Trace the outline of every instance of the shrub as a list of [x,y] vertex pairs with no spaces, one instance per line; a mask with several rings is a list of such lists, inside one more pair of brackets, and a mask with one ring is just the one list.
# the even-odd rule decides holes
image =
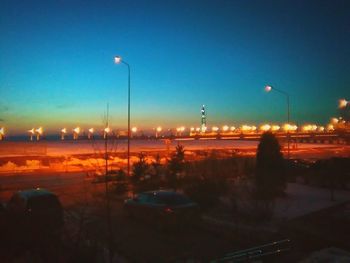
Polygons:
[[199,204],[202,209],[210,208],[214,206],[219,203],[221,197],[227,190],[228,186],[227,182],[224,178],[220,177],[212,177],[206,178],[202,176],[189,176],[184,178],[183,187],[184,192],[193,200]]
[[115,178],[116,178],[114,185],[114,192],[119,195],[121,195],[127,192],[128,190],[128,185],[126,173],[121,169],[119,169],[116,174]]

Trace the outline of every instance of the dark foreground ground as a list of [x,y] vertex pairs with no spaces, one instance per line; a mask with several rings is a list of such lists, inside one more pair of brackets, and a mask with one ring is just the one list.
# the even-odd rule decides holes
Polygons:
[[[43,173],[33,173],[6,175],[0,177],[0,201],[6,203],[13,192],[22,189],[41,187],[54,192],[58,195],[65,209],[65,225],[60,239],[56,239],[50,236],[38,236],[36,242],[26,244],[10,241],[14,229],[8,229],[0,234],[0,262],[108,262],[109,251],[113,251],[114,257],[114,262],[208,262],[221,258],[228,253],[260,245],[279,240],[290,239],[290,249],[273,257],[265,258],[265,262],[297,262],[306,257],[313,251],[329,247],[336,247],[350,251],[350,203],[345,203],[284,222],[267,231],[262,224],[243,226],[237,225],[233,228],[219,222],[207,220],[207,211],[202,221],[190,226],[161,231],[154,225],[128,218],[122,211],[123,200],[126,196],[120,197],[115,194],[111,184],[111,230],[107,227],[106,210],[106,202],[103,183],[97,184],[93,182],[93,178],[86,173],[79,172],[73,173],[53,173],[47,174]],[[216,214],[211,212],[211,217]]]
[[[112,228],[110,232],[106,224],[106,209],[103,189],[105,184],[93,184],[85,178],[72,176],[72,181],[80,187],[60,187],[56,185],[52,187],[61,196],[65,209],[65,225],[61,239],[57,240],[50,237],[44,237],[36,243],[25,245],[14,245],[3,239],[0,251],[0,262],[108,262],[110,243],[114,256],[113,262],[209,262],[213,260],[222,258],[227,253],[252,247],[287,238],[291,240],[289,250],[280,254],[276,257],[267,257],[264,262],[297,262],[306,257],[313,251],[329,247],[336,247],[350,251],[349,239],[350,233],[350,203],[346,203],[285,222],[274,231],[269,232],[261,231],[258,224],[252,228],[234,229],[204,219],[193,226],[187,226],[166,230],[159,230],[155,225],[128,218],[122,211],[123,198],[111,194],[111,224]],[[112,236],[107,234],[112,232]]]

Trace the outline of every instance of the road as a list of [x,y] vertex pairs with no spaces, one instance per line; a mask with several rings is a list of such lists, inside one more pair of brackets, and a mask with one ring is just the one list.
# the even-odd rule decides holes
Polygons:
[[[71,141],[59,141],[19,142],[4,141],[0,143],[0,158],[7,157],[44,155],[47,156],[66,156],[77,155],[92,154],[104,151],[104,141],[100,140],[93,141],[85,140]],[[175,140],[131,140],[131,152],[141,152],[174,150],[177,145],[180,144],[184,146],[186,150],[191,151],[200,150],[223,149],[230,149],[245,150],[249,149],[256,150],[259,141],[233,140],[221,140],[213,138],[212,139],[194,140],[181,139]],[[296,145],[292,143],[292,148],[296,148],[301,150],[317,148],[318,149],[340,149],[345,148],[350,152],[350,145],[319,144],[309,144],[299,143]],[[108,148],[110,152],[121,153],[127,150],[127,140],[110,140]]]

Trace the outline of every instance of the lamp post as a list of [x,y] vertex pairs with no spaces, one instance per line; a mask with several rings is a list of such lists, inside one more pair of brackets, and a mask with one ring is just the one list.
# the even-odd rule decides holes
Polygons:
[[130,65],[119,56],[115,56],[114,58],[114,62],[117,64],[118,64],[122,63],[126,65],[128,69],[128,127],[127,146],[127,173],[129,177],[130,175]]
[[[286,97],[287,105],[287,122],[289,125],[290,119],[290,103],[289,94],[286,92],[275,88],[269,85],[265,86],[265,92],[275,91],[285,96]],[[287,131],[287,148],[288,146],[287,158],[290,159],[290,143],[289,128]]]

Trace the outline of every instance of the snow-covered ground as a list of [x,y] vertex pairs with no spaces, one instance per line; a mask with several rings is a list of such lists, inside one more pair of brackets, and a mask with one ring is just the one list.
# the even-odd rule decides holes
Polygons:
[[330,207],[350,200],[350,191],[340,190],[334,190],[334,201],[331,201],[330,189],[325,188],[315,187],[299,184],[293,183],[289,183],[286,191],[287,197],[277,199],[275,205],[275,216],[278,218],[291,219],[299,217],[315,211]]

